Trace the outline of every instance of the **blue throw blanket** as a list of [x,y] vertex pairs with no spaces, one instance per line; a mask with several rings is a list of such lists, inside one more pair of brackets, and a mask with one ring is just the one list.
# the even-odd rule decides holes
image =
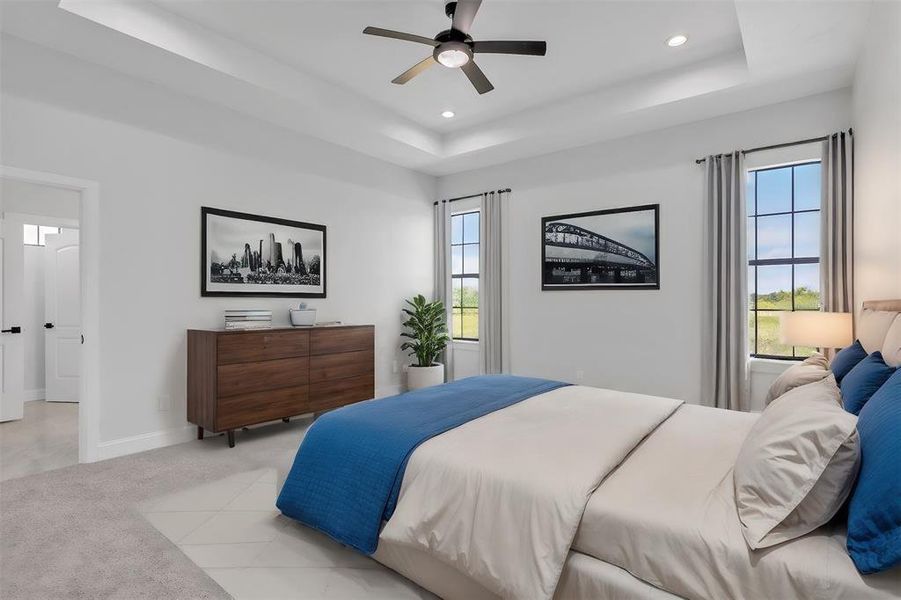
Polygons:
[[366,401],[336,410],[320,417],[307,432],[277,501],[277,506],[285,515],[323,532],[339,542],[367,554],[375,552],[382,522],[393,514],[408,459],[417,446],[433,437],[479,417],[568,384],[549,380],[501,375],[474,377],[381,399]]

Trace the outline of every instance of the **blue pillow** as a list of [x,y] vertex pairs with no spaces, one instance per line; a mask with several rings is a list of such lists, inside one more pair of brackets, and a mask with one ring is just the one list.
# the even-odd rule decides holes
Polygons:
[[890,379],[876,392],[861,410],[857,426],[861,449],[861,463],[859,475],[848,506],[847,549],[858,570],[865,574],[883,571],[901,563],[901,369],[898,369]]
[[831,362],[830,368],[835,376],[836,383],[840,384],[842,380],[851,370],[855,366],[862,360],[868,356],[858,339],[853,344],[839,351]]
[[876,352],[871,354],[860,362],[844,376],[840,386],[841,390],[843,407],[852,414],[858,415],[868,400],[892,375],[896,369],[887,365],[884,361],[881,352]]

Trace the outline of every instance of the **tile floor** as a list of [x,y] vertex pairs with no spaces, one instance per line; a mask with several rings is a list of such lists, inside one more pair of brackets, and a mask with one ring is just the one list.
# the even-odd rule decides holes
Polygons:
[[39,400],[24,402],[24,415],[22,420],[0,423],[0,481],[16,478],[60,468],[78,463],[78,403],[69,403],[47,402]]
[[144,517],[237,600],[364,598],[400,599],[409,598],[435,598],[430,593],[369,558],[343,547],[323,535],[282,516],[275,507],[277,492],[276,469],[272,468],[237,474],[219,481],[191,488],[145,502],[138,507]]

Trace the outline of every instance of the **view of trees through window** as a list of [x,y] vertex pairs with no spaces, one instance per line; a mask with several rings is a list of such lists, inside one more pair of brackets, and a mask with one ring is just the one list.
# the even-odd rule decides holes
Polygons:
[[453,297],[451,333],[454,339],[467,340],[477,340],[479,328],[479,244],[480,212],[474,211],[451,216],[451,245]]
[[749,171],[747,184],[748,230],[749,347],[752,356],[782,358],[806,357],[815,352],[814,348],[789,346],[779,342],[779,312],[820,309],[820,292],[819,269],[820,245],[821,169],[819,161],[795,165]]

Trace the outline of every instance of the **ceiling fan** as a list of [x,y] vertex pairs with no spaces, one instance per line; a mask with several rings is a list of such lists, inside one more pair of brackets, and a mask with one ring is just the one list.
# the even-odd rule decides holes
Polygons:
[[491,91],[494,87],[474,61],[474,54],[483,53],[544,56],[546,52],[546,41],[474,41],[469,33],[472,24],[482,0],[452,0],[445,3],[445,12],[452,20],[451,28],[441,32],[432,38],[374,27],[366,27],[362,33],[424,44],[434,47],[432,54],[394,79],[392,83],[403,85],[437,63],[449,68],[460,68],[468,78],[480,95]]

